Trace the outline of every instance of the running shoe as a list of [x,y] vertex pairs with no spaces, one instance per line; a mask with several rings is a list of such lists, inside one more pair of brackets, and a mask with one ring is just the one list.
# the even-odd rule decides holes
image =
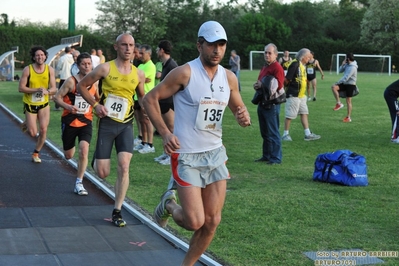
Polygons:
[[153,146],[151,147],[147,144],[145,144],[143,148],[138,150],[139,153],[143,154],[150,153],[154,153],[155,151],[155,147]]
[[32,162],[37,163],[41,163],[41,159],[39,157],[39,153],[33,153],[32,156]]
[[167,224],[168,222],[168,218],[172,216],[171,215],[167,210],[166,208],[166,204],[171,200],[177,201],[176,200],[175,191],[173,190],[168,190],[161,196],[161,200],[157,207],[155,208],[154,213],[154,217],[159,226],[164,228]]
[[167,158],[168,157],[170,157],[165,153],[163,153],[163,154],[159,156],[154,158],[154,161],[159,162]]
[[75,193],[81,196],[85,196],[89,194],[88,193],[86,189],[84,187],[82,183],[79,182],[75,184],[74,193]]
[[135,146],[134,147],[134,151],[136,151],[140,150],[144,148],[144,145],[141,143]]
[[343,120],[344,123],[348,123],[351,122],[351,118],[349,117],[345,117]]
[[137,145],[142,143],[142,140],[141,139],[137,137],[137,138],[134,139],[134,146],[138,146]]
[[397,138],[395,138],[391,139],[391,142],[397,144],[399,144],[399,137]]
[[158,162],[162,165],[170,165],[170,156],[168,156],[168,157],[161,161]]
[[289,134],[285,134],[287,135],[283,135],[282,138],[283,141],[292,141],[292,139]]
[[114,225],[118,227],[122,227],[126,226],[127,223],[122,219],[121,211],[116,209],[114,209],[112,215],[112,222]]
[[341,103],[337,103],[335,107],[332,109],[335,111],[337,111],[344,107],[345,106]]
[[307,141],[317,140],[321,138],[321,136],[319,135],[317,135],[313,133],[310,134],[306,136],[305,136],[304,140]]

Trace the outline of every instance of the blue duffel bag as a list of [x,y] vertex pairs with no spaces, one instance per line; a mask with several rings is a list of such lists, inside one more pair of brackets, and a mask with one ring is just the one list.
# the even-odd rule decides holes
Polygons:
[[349,150],[335,150],[337,151],[320,154],[317,157],[315,163],[315,167],[313,175],[313,180],[318,181],[339,184],[349,186],[368,186],[368,180],[366,160],[364,156],[355,153]]

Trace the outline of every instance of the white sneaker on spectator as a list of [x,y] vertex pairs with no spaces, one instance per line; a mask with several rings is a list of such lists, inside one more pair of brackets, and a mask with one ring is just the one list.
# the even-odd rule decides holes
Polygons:
[[168,157],[161,161],[158,162],[162,165],[170,165],[170,156],[168,156]]
[[391,139],[391,142],[397,144],[399,144],[399,136],[398,138],[394,139],[396,138]]
[[151,147],[147,144],[145,144],[143,148],[137,151],[142,154],[150,153],[154,153],[155,151],[155,147],[153,146]]
[[310,134],[306,136],[305,136],[304,140],[307,141],[311,141],[320,139],[322,137],[319,135],[317,135],[313,133]]
[[136,151],[140,150],[144,148],[144,145],[140,143],[141,144],[139,144],[135,146],[134,147],[135,152]]
[[134,139],[134,146],[136,146],[142,143],[142,140],[137,137],[137,138]]
[[284,135],[282,137],[283,142],[284,141],[292,141],[292,139],[290,135],[288,134]]
[[163,153],[163,154],[159,156],[154,158],[154,161],[159,162],[167,158],[169,156],[165,153]]

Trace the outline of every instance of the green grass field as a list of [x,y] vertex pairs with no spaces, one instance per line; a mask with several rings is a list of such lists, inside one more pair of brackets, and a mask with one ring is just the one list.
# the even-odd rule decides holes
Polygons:
[[[383,97],[383,90],[399,77],[366,73],[360,73],[358,77],[359,95],[353,99],[352,123],[342,123],[347,107],[335,112],[331,109],[336,105],[329,87],[342,76],[326,72],[325,80],[321,80],[318,72],[318,96],[316,102],[308,102],[310,113],[309,117],[310,129],[315,133],[321,135],[321,139],[313,142],[304,141],[303,129],[299,119],[292,121],[290,132],[293,142],[283,142],[283,164],[271,166],[254,162],[261,154],[262,141],[257,120],[256,108],[250,101],[253,95],[252,85],[257,77],[258,71],[241,71],[242,96],[251,114],[253,125],[246,128],[239,127],[228,109],[225,114],[223,139],[229,156],[228,167],[232,178],[228,182],[228,190],[222,222],[209,249],[224,265],[314,265],[313,261],[304,256],[302,252],[311,251],[360,249],[366,251],[399,251],[399,223],[398,202],[399,174],[396,164],[396,158],[399,152],[399,146],[390,142],[391,127],[389,113]],[[368,165],[369,187],[347,187],[311,181],[317,154],[336,150],[337,149],[349,149],[366,157]],[[155,137],[154,143],[157,150],[155,154],[143,154],[135,153],[131,163],[130,182],[128,197],[150,213],[158,203],[160,196],[167,186],[170,175],[169,167],[154,163],[153,158],[161,154],[161,138]],[[16,82],[0,82],[0,101],[23,118],[21,101],[22,95],[18,91]],[[52,112],[48,138],[61,147],[60,132],[60,112]],[[171,229],[184,238],[189,238],[192,234],[179,228],[174,223],[170,222]],[[382,258],[386,265],[399,265],[399,258]],[[111,185],[115,183],[115,159],[112,163],[113,172],[107,180]],[[284,106],[282,106],[280,131],[283,132]]]

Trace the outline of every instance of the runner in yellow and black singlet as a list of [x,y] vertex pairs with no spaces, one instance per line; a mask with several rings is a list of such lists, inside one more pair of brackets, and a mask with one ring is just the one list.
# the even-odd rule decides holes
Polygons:
[[[112,221],[115,226],[122,227],[127,223],[122,219],[121,210],[129,184],[129,173],[130,163],[133,153],[133,125],[132,125],[134,110],[133,96],[136,92],[140,103],[144,94],[145,75],[143,71],[137,69],[130,61],[133,57],[135,42],[133,37],[129,34],[122,34],[117,37],[114,47],[117,53],[117,59],[101,64],[83,78],[78,84],[78,90],[82,96],[93,108],[96,114],[100,119],[98,127],[97,143],[92,165],[97,174],[101,178],[105,178],[110,174],[111,164],[111,157],[112,147],[115,145],[118,161],[117,179],[115,185],[115,203],[112,215]],[[101,79],[102,80],[101,93],[101,98],[98,103],[89,93],[86,88]]]
[[[32,155],[32,161],[36,163],[40,163],[39,153],[45,142],[50,118],[49,95],[55,94],[57,90],[56,87],[54,69],[45,63],[48,55],[47,51],[42,46],[35,46],[29,51],[32,59],[32,64],[24,68],[19,84],[19,92],[24,94],[23,97],[24,111],[26,119],[22,125],[22,129],[27,131],[33,137],[37,137],[37,142]],[[39,131],[37,125],[39,123]]]

